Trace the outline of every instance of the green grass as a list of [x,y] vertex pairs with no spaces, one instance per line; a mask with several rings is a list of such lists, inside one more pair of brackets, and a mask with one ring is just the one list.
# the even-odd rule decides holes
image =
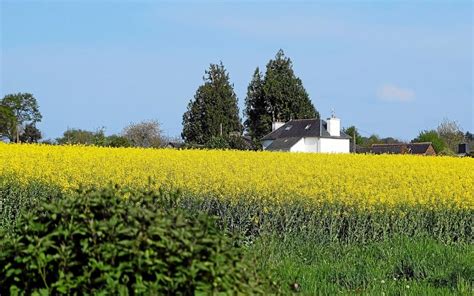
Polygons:
[[381,242],[374,242],[366,244],[343,244],[337,243],[321,244],[296,236],[292,238],[288,237],[284,240],[274,237],[260,237],[253,245],[247,248],[247,258],[252,261],[263,274],[270,276],[282,293],[286,294],[297,291],[303,294],[320,295],[350,294],[377,295],[472,295],[474,276],[474,246],[470,244],[445,245],[432,239],[402,237]]

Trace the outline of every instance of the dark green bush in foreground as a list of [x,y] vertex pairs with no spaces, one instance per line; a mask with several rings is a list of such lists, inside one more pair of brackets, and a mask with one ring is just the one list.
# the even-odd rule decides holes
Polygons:
[[36,209],[19,214],[12,232],[0,227],[0,296],[18,292],[28,294],[38,292],[48,294],[95,294],[101,292],[109,294],[181,294],[190,295],[200,291],[254,294],[259,292],[252,273],[242,262],[242,254],[216,227],[214,221],[206,216],[198,215],[191,216],[178,209],[169,208],[165,211],[166,202],[175,199],[164,194],[138,193],[129,194],[122,190],[106,189],[79,192],[36,204]]

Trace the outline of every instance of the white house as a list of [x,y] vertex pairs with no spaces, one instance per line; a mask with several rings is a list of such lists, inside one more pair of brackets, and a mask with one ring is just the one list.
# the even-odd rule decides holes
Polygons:
[[281,122],[274,122],[272,125],[272,132],[268,134],[261,139],[264,150],[275,151],[304,152],[327,153],[350,153],[350,137],[341,131],[340,119],[333,116],[326,121],[319,119],[305,119],[291,120],[285,123]]

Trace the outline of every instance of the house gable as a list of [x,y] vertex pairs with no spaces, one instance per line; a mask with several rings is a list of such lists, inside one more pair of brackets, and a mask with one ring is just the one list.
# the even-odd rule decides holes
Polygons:
[[[308,152],[341,153],[349,153],[350,137],[342,132],[330,134],[327,129],[328,125],[326,121],[318,119],[300,119],[296,120],[291,120],[262,138],[262,145],[264,150],[275,151]],[[335,120],[340,121],[336,118],[332,118],[328,120]]]

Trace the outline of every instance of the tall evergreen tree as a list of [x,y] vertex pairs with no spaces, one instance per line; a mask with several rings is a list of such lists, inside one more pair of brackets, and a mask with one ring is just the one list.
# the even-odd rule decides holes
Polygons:
[[265,98],[263,90],[264,82],[259,68],[257,67],[254,73],[252,80],[248,86],[247,95],[245,102],[246,107],[245,111],[246,119],[244,123],[246,128],[253,139],[258,139],[264,136],[271,127],[271,123],[270,104]]
[[209,70],[205,71],[204,82],[197,90],[193,100],[189,102],[187,110],[183,116],[183,128],[182,137],[187,143],[206,144],[212,137],[221,136],[226,136],[233,132],[242,132],[242,126],[239,115],[237,97],[229,80],[229,76],[222,63],[218,64],[211,64]]
[[294,119],[319,118],[319,113],[312,104],[308,94],[304,88],[301,80],[294,73],[291,60],[285,56],[284,52],[280,49],[273,60],[270,60],[266,66],[265,76],[262,83],[260,74],[255,74],[249,86],[246,103],[246,111],[247,119],[245,123],[250,135],[256,139],[258,139],[271,131],[271,123],[273,120],[280,121],[287,121]]

